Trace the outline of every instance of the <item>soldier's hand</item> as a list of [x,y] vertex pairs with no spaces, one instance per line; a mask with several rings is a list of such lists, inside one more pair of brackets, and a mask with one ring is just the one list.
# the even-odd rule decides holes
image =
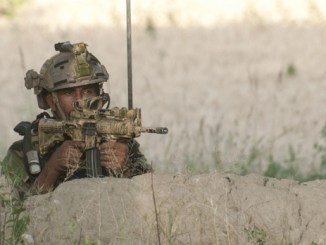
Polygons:
[[62,171],[71,170],[75,170],[79,167],[80,161],[81,156],[82,156],[85,145],[83,142],[79,142],[70,140],[67,140],[62,143],[55,151],[51,156],[48,162],[53,168],[54,169],[59,172]]
[[36,179],[34,183],[34,187],[36,188],[37,192],[44,193],[50,191],[54,188],[59,175],[61,171],[72,170],[76,170],[79,166],[80,160],[85,144],[82,142],[77,142],[69,140],[62,143],[62,145],[56,149],[47,162],[46,162],[44,167],[39,175]]
[[117,170],[123,170],[128,160],[129,150],[128,144],[126,143],[116,142],[112,141],[108,141],[103,143],[99,145],[100,151],[100,157],[101,165],[106,168],[112,170],[116,171]]

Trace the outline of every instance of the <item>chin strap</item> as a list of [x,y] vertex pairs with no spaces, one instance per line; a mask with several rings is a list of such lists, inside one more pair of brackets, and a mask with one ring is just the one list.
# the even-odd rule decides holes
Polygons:
[[54,116],[56,117],[61,116],[59,117],[63,120],[66,120],[67,118],[60,105],[57,94],[56,92],[52,92],[52,95],[54,103],[58,111],[58,114],[57,112],[53,112]]

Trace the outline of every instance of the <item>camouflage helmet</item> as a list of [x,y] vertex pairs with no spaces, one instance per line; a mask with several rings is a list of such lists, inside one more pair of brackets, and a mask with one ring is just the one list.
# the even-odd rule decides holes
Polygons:
[[98,84],[102,85],[102,83],[107,81],[109,77],[105,67],[101,64],[97,58],[87,50],[87,44],[81,43],[72,44],[69,42],[55,44],[55,50],[61,52],[48,59],[43,65],[39,74],[36,71],[32,70],[27,71],[25,79],[25,85],[27,89],[34,88],[34,92],[37,96],[38,104],[41,109],[48,109],[49,107],[45,100],[45,94],[48,92],[53,92],[62,89],[93,84]]

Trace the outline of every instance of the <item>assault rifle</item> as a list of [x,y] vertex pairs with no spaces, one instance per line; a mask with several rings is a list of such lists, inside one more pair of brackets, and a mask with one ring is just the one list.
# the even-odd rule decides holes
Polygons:
[[105,141],[112,140],[116,141],[121,140],[129,140],[133,138],[138,137],[143,133],[167,134],[168,129],[164,127],[142,127],[141,116],[141,109],[137,108],[133,109],[121,108],[115,107],[111,109],[101,109],[109,100],[108,94],[102,94],[104,95],[91,98],[87,98],[75,101],[73,105],[74,108],[67,120],[59,120],[47,118],[40,119],[38,129],[38,142],[40,155],[46,154],[55,145],[67,139],[85,142],[86,164],[86,173],[88,177],[92,177],[103,176],[99,158],[99,152],[97,145]]

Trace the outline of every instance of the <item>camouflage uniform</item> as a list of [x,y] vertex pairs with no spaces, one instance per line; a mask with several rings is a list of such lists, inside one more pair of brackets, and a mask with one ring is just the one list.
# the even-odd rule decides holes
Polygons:
[[[46,93],[50,93],[55,97],[58,90],[91,84],[99,84],[100,90],[103,94],[102,83],[107,81],[109,76],[104,66],[99,62],[95,56],[88,52],[84,43],[80,43],[72,45],[68,42],[61,46],[60,53],[47,60],[41,69],[40,74],[32,70],[28,71],[25,78],[25,86],[29,89],[33,88],[37,98],[39,107],[45,110],[50,108],[45,100]],[[28,165],[26,156],[24,153],[24,140],[20,140],[12,144],[2,162],[2,171],[11,182],[13,189],[21,196],[29,192],[33,193],[32,186],[38,174],[32,174]],[[139,151],[139,143],[132,138],[128,144],[129,152],[125,166],[121,170],[103,169],[102,170],[104,176],[123,177],[131,177],[148,172],[152,170],[143,154]],[[86,177],[85,162],[85,154],[80,158],[80,162],[78,169],[63,171],[56,182],[54,188],[64,181],[73,179]],[[41,169],[53,153],[61,144],[55,146],[46,154],[41,156],[40,163]],[[61,113],[61,117],[65,118],[60,107],[58,103],[59,112]]]

